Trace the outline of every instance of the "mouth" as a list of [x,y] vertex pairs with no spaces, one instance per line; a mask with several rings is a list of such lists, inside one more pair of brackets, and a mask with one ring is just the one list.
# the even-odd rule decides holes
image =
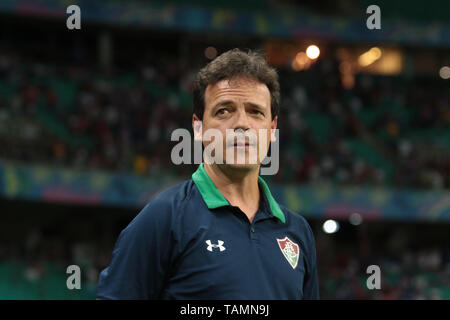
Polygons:
[[248,142],[244,142],[246,143],[235,143],[231,145],[235,148],[247,148],[252,147],[255,145]]
[[253,148],[254,147],[257,145],[257,141],[253,141],[256,139],[252,139],[247,137],[239,137],[235,139],[227,139],[226,144],[228,148],[247,149],[251,147]]

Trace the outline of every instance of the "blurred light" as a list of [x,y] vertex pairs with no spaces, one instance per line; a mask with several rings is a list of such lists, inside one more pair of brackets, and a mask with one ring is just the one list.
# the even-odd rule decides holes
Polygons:
[[298,63],[302,64],[306,64],[308,61],[307,56],[308,55],[304,53],[306,52],[299,52],[299,54],[298,52],[296,56],[295,60],[296,59]]
[[293,59],[292,64],[292,66],[291,64],[293,70],[295,71],[299,71],[303,69],[298,63],[296,59]]
[[310,66],[311,62],[308,58],[305,52],[300,52],[298,53],[297,53],[295,58],[292,62],[292,67],[295,71],[299,71],[304,69],[308,69]]
[[320,53],[320,49],[315,45],[311,45],[307,47],[306,53],[307,57],[311,59],[317,59],[319,57]]
[[325,221],[323,225],[323,231],[326,233],[331,234],[337,232],[339,229],[339,224],[334,220],[330,220],[332,219]]
[[341,62],[339,68],[340,72],[344,74],[348,74],[352,71],[352,67],[350,62],[346,61],[342,61],[344,62]]
[[342,61],[339,66],[339,69],[341,73],[341,80],[342,86],[346,89],[350,89],[354,87],[355,81],[353,72],[352,68],[352,64],[348,61]]
[[440,69],[439,74],[442,79],[449,79],[450,77],[450,67],[446,66],[444,66]]
[[361,224],[363,219],[362,220],[362,216],[358,213],[352,213],[349,218],[349,221],[351,224],[356,226]]
[[359,64],[363,67],[366,67],[370,65],[376,61],[376,60],[380,59],[382,54],[381,50],[377,47],[373,47],[368,51],[362,54],[358,59]]
[[383,52],[383,57],[376,66],[376,69],[379,74],[390,75],[394,75],[398,74],[402,71],[403,65],[403,56],[401,52],[396,50],[391,50],[387,51],[387,50]]
[[204,55],[205,53],[205,57],[211,60],[215,58],[217,55],[217,49],[213,47],[207,47],[205,50]]

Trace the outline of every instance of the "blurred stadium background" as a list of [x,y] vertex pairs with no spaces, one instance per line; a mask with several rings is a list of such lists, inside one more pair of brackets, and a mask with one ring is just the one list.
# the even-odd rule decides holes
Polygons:
[[[271,64],[279,70],[282,92],[280,120],[280,172],[275,176],[266,178],[278,200],[307,218],[316,235],[321,297],[325,299],[450,299],[450,1],[373,1],[363,0],[327,1],[262,0],[238,1],[179,0],[129,1],[1,0],[0,10],[0,299],[94,299],[99,271],[108,265],[116,237],[154,194],[182,179],[188,178],[196,165],[174,166],[170,160],[172,129],[191,126],[191,82],[197,70],[220,53],[235,47],[265,51]],[[80,265],[82,272],[82,290],[66,289],[66,267],[72,264]],[[75,3],[81,7],[81,30],[67,30],[66,7]],[[366,268],[372,264],[380,265],[382,273],[381,290],[368,290]],[[366,8],[375,3],[381,8],[381,30],[368,30]]]

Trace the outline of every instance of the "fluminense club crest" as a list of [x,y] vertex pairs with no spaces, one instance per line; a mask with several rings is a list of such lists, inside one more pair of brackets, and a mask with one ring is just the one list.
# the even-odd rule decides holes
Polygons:
[[286,236],[284,239],[277,239],[278,244],[284,256],[290,264],[294,270],[296,268],[298,263],[299,257],[299,246],[295,243],[292,241]]

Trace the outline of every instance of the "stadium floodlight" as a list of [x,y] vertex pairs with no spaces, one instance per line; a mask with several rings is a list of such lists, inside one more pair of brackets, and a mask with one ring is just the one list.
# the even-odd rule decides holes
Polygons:
[[439,74],[442,79],[449,79],[450,77],[450,67],[446,66],[442,66],[444,67],[440,68]]
[[325,221],[322,227],[324,232],[328,234],[331,234],[337,232],[339,229],[339,224],[337,221],[330,219]]
[[306,50],[306,53],[307,57],[313,60],[318,58],[320,54],[320,50],[318,46],[314,45],[310,45]]

